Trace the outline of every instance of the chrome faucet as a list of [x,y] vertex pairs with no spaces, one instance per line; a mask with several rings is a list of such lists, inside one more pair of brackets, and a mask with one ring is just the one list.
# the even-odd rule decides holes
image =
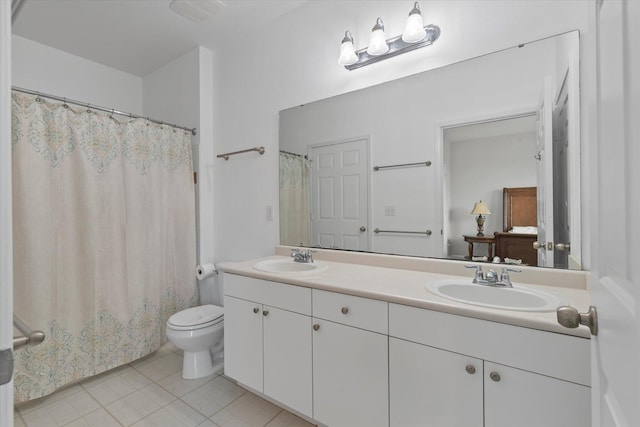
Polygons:
[[309,249],[305,251],[306,250],[300,250],[293,248],[295,249],[291,249],[291,256],[294,260],[295,262],[308,263],[312,263],[314,262],[312,254],[316,252]]
[[475,268],[476,270],[472,283],[488,286],[503,287],[509,288],[513,287],[509,276],[509,272],[522,272],[518,269],[511,269],[507,267],[503,267],[499,280],[498,278],[498,274],[495,270],[491,269],[485,275],[480,265],[465,265],[466,268]]

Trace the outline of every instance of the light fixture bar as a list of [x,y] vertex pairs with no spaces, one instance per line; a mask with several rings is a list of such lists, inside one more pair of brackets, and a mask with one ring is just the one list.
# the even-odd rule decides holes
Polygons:
[[407,52],[433,44],[440,37],[440,27],[431,24],[424,27],[426,34],[425,38],[421,41],[414,43],[407,43],[402,40],[402,35],[386,40],[389,47],[389,49],[387,53],[380,55],[374,56],[367,53],[367,48],[361,49],[355,52],[358,57],[358,61],[350,65],[345,65],[345,68],[350,71],[355,69],[381,61],[401,54]]

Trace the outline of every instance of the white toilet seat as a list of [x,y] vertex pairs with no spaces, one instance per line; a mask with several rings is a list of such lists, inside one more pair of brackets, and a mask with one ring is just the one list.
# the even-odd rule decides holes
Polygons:
[[171,316],[167,322],[167,328],[178,331],[185,331],[196,330],[206,328],[217,324],[223,322],[224,316],[224,311],[223,307],[212,305],[208,305],[198,306],[183,310]]

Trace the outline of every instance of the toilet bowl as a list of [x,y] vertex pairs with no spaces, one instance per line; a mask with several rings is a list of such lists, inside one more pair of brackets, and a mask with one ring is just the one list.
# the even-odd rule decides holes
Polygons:
[[209,304],[183,310],[171,316],[167,322],[166,329],[166,334],[169,340],[178,348],[184,351],[182,378],[187,379],[196,379],[210,375],[222,367],[222,355],[224,314],[223,307]]

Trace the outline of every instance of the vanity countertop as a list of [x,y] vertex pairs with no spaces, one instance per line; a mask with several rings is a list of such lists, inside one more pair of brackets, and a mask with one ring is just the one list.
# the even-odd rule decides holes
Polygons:
[[[268,257],[240,262],[227,262],[218,264],[218,269],[224,272],[294,285],[358,296],[458,315],[580,337],[590,338],[590,330],[584,326],[573,329],[565,328],[557,323],[556,312],[530,312],[482,307],[450,300],[427,291],[424,286],[436,280],[447,279],[458,279],[471,282],[474,273],[470,269],[467,275],[437,273],[424,271],[340,262],[316,258],[318,263],[325,264],[327,268],[317,273],[305,274],[273,273],[261,271],[252,266],[258,262],[275,259],[291,259],[287,256],[276,255]],[[575,307],[581,312],[588,311],[590,299],[587,288],[542,285],[531,283],[522,283],[524,287],[535,289],[556,295],[566,304]],[[521,283],[514,273],[511,278],[515,288]],[[542,276],[549,273],[541,272]]]

